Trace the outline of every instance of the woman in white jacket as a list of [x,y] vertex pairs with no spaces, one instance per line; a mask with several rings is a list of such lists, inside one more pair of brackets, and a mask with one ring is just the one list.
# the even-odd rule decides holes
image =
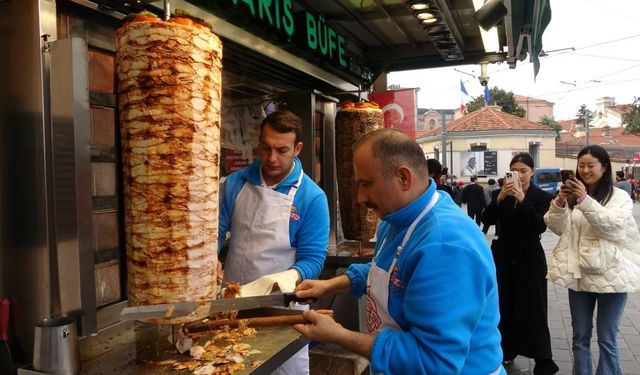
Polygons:
[[569,288],[569,300],[573,331],[574,375],[592,374],[590,343],[592,333],[594,308],[597,302],[598,308],[596,325],[599,349],[599,358],[596,374],[609,375],[623,374],[616,337],[628,293],[636,291],[640,284],[640,235],[632,214],[633,203],[627,193],[613,186],[611,164],[609,156],[604,148],[595,145],[586,147],[578,154],[577,177],[566,181],[545,216],[546,225],[561,238],[552,253],[552,258],[548,268],[548,279],[557,284]]

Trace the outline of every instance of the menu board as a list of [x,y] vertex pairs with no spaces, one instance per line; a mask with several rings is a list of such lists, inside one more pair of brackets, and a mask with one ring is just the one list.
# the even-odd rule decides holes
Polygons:
[[484,154],[484,174],[487,175],[497,175],[497,151],[485,151]]

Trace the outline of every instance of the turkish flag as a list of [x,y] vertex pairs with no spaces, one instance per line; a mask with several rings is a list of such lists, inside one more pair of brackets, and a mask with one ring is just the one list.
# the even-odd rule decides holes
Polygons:
[[409,89],[403,89],[386,91],[374,92],[370,95],[370,101],[378,103],[383,112],[385,127],[397,128],[403,131],[411,138],[415,140],[416,132],[417,110],[417,88],[411,88]]

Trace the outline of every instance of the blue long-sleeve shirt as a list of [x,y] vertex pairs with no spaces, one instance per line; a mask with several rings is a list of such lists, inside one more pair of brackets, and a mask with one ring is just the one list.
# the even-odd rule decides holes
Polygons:
[[[380,267],[388,270],[395,255],[396,249],[403,239],[409,226],[435,194],[439,194],[439,201],[419,222],[397,261],[397,277],[401,282],[400,286],[389,283],[388,312],[403,330],[385,329],[376,336],[371,354],[371,365],[374,373],[395,374],[488,374],[501,367],[502,355],[500,344],[498,295],[494,264],[491,253],[484,237],[474,222],[469,219],[445,192],[438,192],[432,179],[429,189],[412,203],[386,216],[378,228],[375,263]],[[366,281],[371,264],[353,264],[345,273],[350,278],[352,295],[357,299],[366,292]],[[384,242],[384,249],[377,248]]]
[[[305,174],[298,190],[294,197],[289,226],[289,236],[292,247],[296,248],[295,262],[292,267],[300,273],[302,279],[313,279],[318,278],[323,266],[326,257],[329,237],[329,215],[327,199],[325,194],[320,187]],[[227,231],[231,230],[231,235],[242,235],[242,233],[234,233],[231,224],[236,200],[245,183],[256,185],[261,185],[260,170],[260,158],[250,166],[244,169],[233,173],[228,176],[220,192],[220,203],[218,243],[220,250]],[[299,158],[294,158],[295,168],[274,190],[287,195],[291,187],[297,183],[302,167]]]

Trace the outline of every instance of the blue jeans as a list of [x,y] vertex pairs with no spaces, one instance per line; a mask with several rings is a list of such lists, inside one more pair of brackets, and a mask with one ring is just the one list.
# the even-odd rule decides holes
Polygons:
[[594,310],[597,302],[598,310],[596,321],[596,326],[599,351],[599,359],[595,375],[623,375],[622,371],[619,351],[616,338],[626,302],[627,293],[601,293],[581,292],[569,290],[569,303],[572,320],[573,334],[572,348],[574,359],[573,375],[593,375],[590,342],[592,334]]

